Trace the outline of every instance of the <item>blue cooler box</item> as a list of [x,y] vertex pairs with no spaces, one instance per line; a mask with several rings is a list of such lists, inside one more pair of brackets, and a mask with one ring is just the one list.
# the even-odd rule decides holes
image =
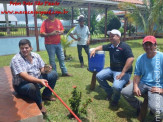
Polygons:
[[[104,67],[105,61],[105,52],[103,51],[96,51],[96,53],[94,57],[92,55],[91,59],[89,56],[89,69],[88,67],[89,71],[93,72],[97,72],[101,71]],[[91,48],[89,51],[91,54],[91,51],[95,48]]]

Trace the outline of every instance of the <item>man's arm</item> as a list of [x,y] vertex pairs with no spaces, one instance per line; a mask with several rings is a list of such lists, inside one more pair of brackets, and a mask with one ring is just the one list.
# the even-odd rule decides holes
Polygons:
[[116,77],[117,79],[121,79],[125,74],[127,70],[131,67],[134,60],[134,57],[129,57],[131,58],[128,58],[122,71],[121,74]]
[[79,41],[81,39],[79,38],[75,38],[73,34],[71,33],[70,32],[70,37],[74,39],[75,41]]
[[34,77],[30,75],[26,72],[22,72],[18,75],[25,80],[29,81],[30,82],[43,84],[41,85],[46,86],[45,83],[48,83],[48,81],[44,79],[39,79]]
[[163,89],[161,88],[156,87],[152,87],[150,91],[154,93],[156,93],[163,94]]
[[102,51],[103,49],[102,45],[97,47],[91,51],[90,58],[93,56],[94,57],[96,51]]
[[50,65],[46,65],[48,66],[45,66],[42,68],[40,70],[42,74],[46,74],[52,71],[52,67]]
[[43,32],[39,35],[42,37],[46,37],[54,35],[56,35],[60,32],[56,31],[52,31],[54,32],[48,33]]
[[138,86],[140,81],[140,79],[141,77],[137,75],[135,75],[133,81],[133,91],[136,96],[141,96],[141,92]]
[[89,33],[87,43],[88,46],[90,43],[90,37],[91,37]]

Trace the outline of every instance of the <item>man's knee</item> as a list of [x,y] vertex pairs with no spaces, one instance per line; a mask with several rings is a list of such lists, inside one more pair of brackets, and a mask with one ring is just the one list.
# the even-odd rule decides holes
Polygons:
[[96,76],[97,81],[103,80],[102,79],[102,77],[100,73],[97,73]]
[[49,73],[49,78],[47,79],[53,80],[57,80],[58,76],[57,72],[53,70]]
[[149,107],[150,109],[154,114],[158,116],[162,116],[163,118],[163,109],[161,105],[159,103],[159,105],[156,103],[152,104],[149,104]]
[[128,90],[126,87],[121,90],[121,94],[124,96],[130,97],[133,96],[133,91]]
[[33,83],[29,83],[27,89],[26,88],[26,93],[24,94],[30,95],[28,96],[36,94],[37,90],[39,90],[39,87],[35,86],[37,85]]
[[113,82],[113,87],[112,85],[113,89],[115,89],[117,91],[121,91],[123,87],[123,86],[118,85],[120,84],[114,84]]

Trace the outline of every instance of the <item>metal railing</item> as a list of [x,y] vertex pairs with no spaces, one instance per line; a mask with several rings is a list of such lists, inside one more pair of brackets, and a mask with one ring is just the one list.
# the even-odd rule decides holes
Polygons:
[[[31,27],[19,26],[8,26],[10,27],[0,25],[0,38],[5,38],[14,37],[18,37],[31,36],[35,36],[35,27]],[[64,26],[65,30],[66,33],[70,28],[71,30],[71,26]],[[40,34],[40,27],[37,27],[38,31],[38,34]]]

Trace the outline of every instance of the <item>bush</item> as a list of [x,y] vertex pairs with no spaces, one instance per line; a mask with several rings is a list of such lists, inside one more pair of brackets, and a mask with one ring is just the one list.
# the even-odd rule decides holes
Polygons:
[[87,110],[86,109],[89,103],[93,102],[92,101],[91,99],[88,99],[84,102],[86,103],[81,104],[84,106],[80,107],[80,105],[82,94],[82,93],[77,91],[77,87],[76,86],[72,87],[74,88],[71,94],[72,94],[72,96],[69,100],[70,106],[72,110],[77,116],[81,117],[82,113],[83,115],[87,115]]

